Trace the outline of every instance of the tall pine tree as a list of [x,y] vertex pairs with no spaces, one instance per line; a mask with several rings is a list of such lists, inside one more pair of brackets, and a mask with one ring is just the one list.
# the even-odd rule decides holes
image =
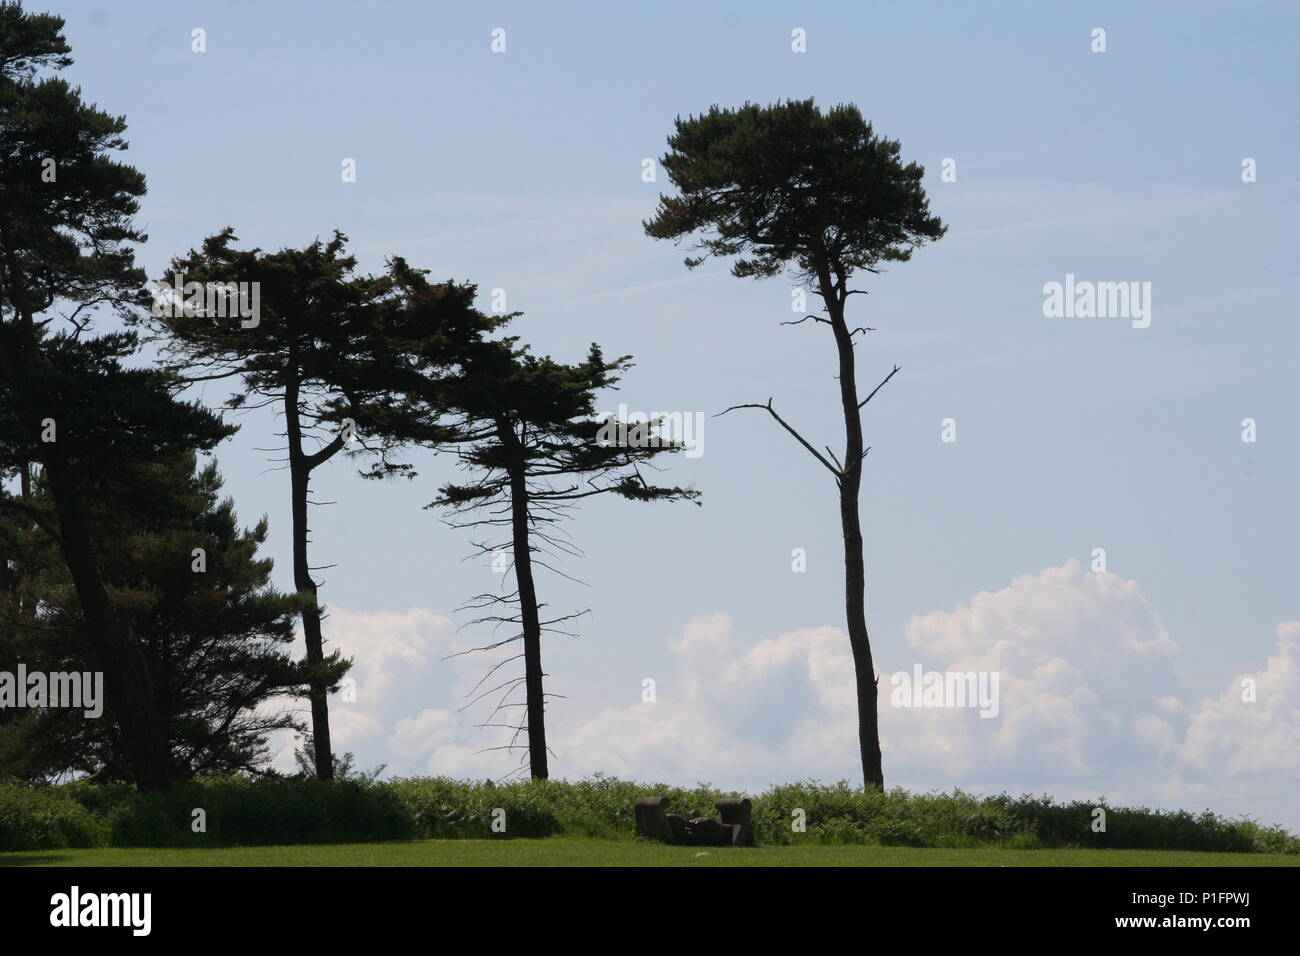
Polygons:
[[[478,552],[501,562],[507,552],[515,586],[512,592],[478,594],[467,606],[488,612],[478,621],[519,630],[478,650],[519,649],[494,666],[475,690],[476,699],[498,694],[485,724],[513,730],[507,749],[516,749],[520,735],[526,736],[527,768],[534,779],[549,777],[542,635],[557,630],[578,613],[543,618],[536,573],[550,558],[578,554],[559,524],[573,503],[604,494],[639,501],[696,499],[696,490],[651,483],[644,473],[656,469],[655,459],[681,448],[647,425],[630,436],[594,414],[597,392],[615,386],[630,363],[630,356],[607,362],[595,344],[584,362],[569,365],[532,355],[512,339],[479,341],[466,346],[461,361],[454,369],[403,384],[404,414],[387,419],[387,436],[440,448],[454,447],[471,480],[444,485],[431,507],[450,509],[459,528],[505,530],[505,539],[478,542]],[[503,665],[522,660],[522,674],[484,687]],[[508,716],[516,707],[524,711],[519,721]]]
[[900,161],[900,143],[877,135],[855,106],[841,104],[822,113],[811,99],[762,107],[749,103],[736,110],[714,107],[702,115],[678,119],[662,164],[680,194],[661,197],[656,215],[644,224],[648,236],[679,241],[689,236],[703,255],[685,260],[692,269],[709,256],[738,256],[731,270],[736,277],[764,278],[790,271],[822,300],[822,314],[810,314],[790,324],[812,321],[830,329],[836,353],[838,395],[844,434],[842,457],[822,453],[779,414],[770,400],[733,407],[763,409],[832,475],[836,485],[845,558],[845,609],[857,689],[860,756],[865,783],[884,788],[878,725],[878,687],[865,613],[865,567],[859,503],[865,447],[861,412],[879,390],[899,370],[896,366],[864,399],[858,396],[855,344],[867,327],[851,327],[846,313],[850,296],[867,291],[849,286],[857,273],[879,274],[886,263],[907,261],[915,248],[944,236],[945,226],[930,214],[919,165]]

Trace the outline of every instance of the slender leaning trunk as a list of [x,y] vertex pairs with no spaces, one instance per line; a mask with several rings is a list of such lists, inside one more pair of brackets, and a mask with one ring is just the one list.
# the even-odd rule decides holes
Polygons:
[[840,509],[845,561],[845,597],[846,619],[854,665],[858,712],[859,743],[864,782],[884,790],[878,721],[878,688],[865,614],[865,568],[859,504],[864,447],[856,380],[855,359],[852,336],[844,317],[844,299],[838,292],[827,270],[822,270],[821,286],[830,317],[838,353],[839,379],[846,438],[843,475],[839,485]]
[[[510,468],[513,559],[521,614],[522,638],[524,646],[526,703],[530,772],[533,779],[548,779],[548,758],[545,729],[543,673],[541,661],[541,629],[531,556],[529,524],[529,499],[522,455],[517,455]],[[517,450],[518,444],[511,426],[500,430],[508,447]]]
[[[302,448],[301,426],[298,415],[298,384],[292,381],[286,388],[284,404],[288,444],[291,485],[293,571],[296,592],[309,599],[301,613],[308,666],[314,669],[320,668],[324,661],[323,638],[317,584],[311,576],[308,560],[308,501],[310,469]],[[332,780],[334,775],[328,708],[328,686],[323,677],[318,675],[309,680],[309,698],[311,707],[313,745],[317,779]]]

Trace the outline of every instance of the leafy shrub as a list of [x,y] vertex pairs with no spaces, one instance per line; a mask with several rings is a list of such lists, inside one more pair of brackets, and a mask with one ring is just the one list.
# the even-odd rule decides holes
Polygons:
[[[439,778],[407,778],[381,782],[363,777],[326,783],[308,779],[226,777],[191,780],[160,793],[141,793],[125,785],[97,786],[82,781],[53,788],[0,783],[0,850],[95,846],[194,846],[363,842],[419,838],[507,839],[567,835],[632,840],[635,798],[649,793],[669,797],[669,811],[689,817],[715,815],[714,799],[741,795],[701,783],[691,789],[598,776],[578,781],[520,781],[498,784]],[[752,799],[755,837],[760,844],[823,843],[955,848],[993,846],[1023,849],[1080,847],[1300,854],[1300,840],[1280,827],[1266,827],[1253,820],[1223,818],[1212,813],[1111,807],[1102,801],[1058,803],[1048,796],[975,796],[962,791],[917,793],[805,781],[774,786]],[[1093,808],[1106,809],[1106,833],[1092,831]],[[206,833],[192,833],[193,810],[206,811]],[[506,832],[492,831],[496,810],[505,811]]]
[[[77,799],[108,821],[115,846],[152,846],[275,845],[408,839],[416,835],[410,816],[386,787],[351,780],[326,783],[314,780],[258,779],[235,776],[199,779],[179,784],[165,791],[142,793],[125,786],[99,787],[83,784],[68,785]],[[194,833],[192,827],[196,808],[204,811],[206,832]]]
[[7,851],[95,847],[108,845],[110,832],[106,822],[57,789],[49,787],[35,787],[19,784],[0,784],[0,851]]

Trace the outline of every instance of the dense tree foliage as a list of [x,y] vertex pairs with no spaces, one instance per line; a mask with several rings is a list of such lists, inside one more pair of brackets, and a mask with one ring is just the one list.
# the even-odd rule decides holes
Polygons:
[[125,147],[125,121],[84,103],[78,90],[52,74],[72,63],[59,17],[25,13],[17,4],[0,4],[0,406],[0,472],[19,478],[20,494],[30,487],[30,468],[39,467],[49,490],[51,513],[40,517],[9,493],[0,496],[0,509],[27,514],[56,540],[89,626],[96,666],[105,672],[109,696],[127,745],[135,778],[142,787],[165,787],[173,772],[164,731],[158,724],[154,689],[141,646],[114,608],[103,580],[104,549],[94,540],[89,512],[100,478],[117,464],[179,448],[207,450],[229,432],[214,415],[196,406],[174,401],[166,375],[126,368],[123,362],[137,347],[131,333],[93,334],[92,322],[99,314],[130,316],[147,301],[143,274],[134,264],[133,245],[146,239],[132,222],[145,187],[142,173],[112,158]]
[[[141,645],[154,686],[158,720],[170,748],[172,765],[179,777],[257,769],[267,757],[267,734],[301,727],[288,711],[267,705],[305,692],[304,670],[290,656],[296,602],[270,587],[271,560],[257,556],[269,530],[265,518],[252,529],[240,529],[231,499],[220,498],[221,480],[214,462],[200,467],[190,452],[162,459],[124,462],[101,482],[89,511],[96,540],[113,542],[111,560],[103,560],[105,586],[116,610]],[[0,591],[0,670],[13,672],[18,663],[47,672],[81,671],[93,654],[88,623],[53,541],[21,515],[0,516],[0,539],[9,558]],[[79,709],[0,712],[0,774],[44,781],[77,772],[104,781],[131,779],[130,757],[111,709],[100,719],[87,719]],[[52,512],[47,484],[39,474],[27,503],[38,513]]]

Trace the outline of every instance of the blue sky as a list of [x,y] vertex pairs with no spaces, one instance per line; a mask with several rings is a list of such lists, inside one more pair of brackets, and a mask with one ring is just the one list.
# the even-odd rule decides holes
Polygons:
[[[1293,4],[800,3],[465,5],[394,2],[47,4],[63,17],[77,62],[67,73],[101,107],[128,117],[129,159],[148,175],[141,260],[155,276],[173,256],[229,224],[247,245],[297,247],[342,228],[368,270],[396,253],[442,277],[505,290],[517,332],[538,351],[573,360],[593,341],[638,363],[604,407],[713,413],[767,398],[816,444],[839,445],[833,347],[821,326],[788,327],[791,282],[736,280],[715,262],[688,273],[680,249],[645,238],[640,225],[669,183],[641,181],[642,159],[661,156],[674,118],[720,105],[813,96],[823,105],[850,101],[927,170],[926,189],[950,233],[851,298],[852,320],[875,328],[858,349],[862,386],[901,370],[868,408],[864,493],[869,622],[880,671],[980,666],[1004,669],[1002,715],[994,721],[896,710],[884,718],[886,781],[916,788],[1021,789],[1250,813],[1300,829],[1300,812],[1287,797],[1300,778],[1300,624],[1297,424],[1297,19]],[[670,476],[703,492],[703,507],[591,501],[570,525],[587,558],[565,567],[589,586],[549,578],[542,594],[556,609],[591,607],[578,638],[548,644],[554,774],[573,777],[596,771],[752,789],[793,777],[857,778],[854,746],[845,729],[840,541],[831,479],[761,413],[706,418],[703,456],[673,461]],[[476,635],[453,609],[495,579],[464,537],[422,508],[455,463],[423,458],[416,483],[374,484],[338,460],[319,477],[313,533],[333,642],[357,658],[358,701],[335,704],[338,747],[399,774],[498,775],[510,764],[473,752],[498,742],[457,709],[483,664],[440,660]],[[244,522],[270,514],[277,583],[290,587],[287,479],[265,460],[274,419],[253,413],[217,455]],[[1120,318],[1044,318],[1043,286],[1070,273],[1082,280],[1151,282],[1152,324],[1140,330]],[[1261,690],[1251,705],[1232,690],[1253,674]],[[791,572],[791,549],[806,549],[807,572]],[[956,420],[957,442],[940,442],[942,419]],[[506,30],[506,52],[490,52],[492,29]],[[207,52],[191,52],[192,29],[206,30]],[[806,30],[807,53],[791,52],[793,29]],[[357,160],[357,182],[341,181],[343,159]],[[1107,549],[1107,572],[1090,570],[1096,547]],[[1257,421],[1257,442],[1240,440],[1245,417]],[[1241,182],[1244,158],[1256,160],[1257,182]],[[643,679],[656,680],[658,701],[641,701]],[[1106,30],[1106,52],[1092,52],[1094,28]]]

